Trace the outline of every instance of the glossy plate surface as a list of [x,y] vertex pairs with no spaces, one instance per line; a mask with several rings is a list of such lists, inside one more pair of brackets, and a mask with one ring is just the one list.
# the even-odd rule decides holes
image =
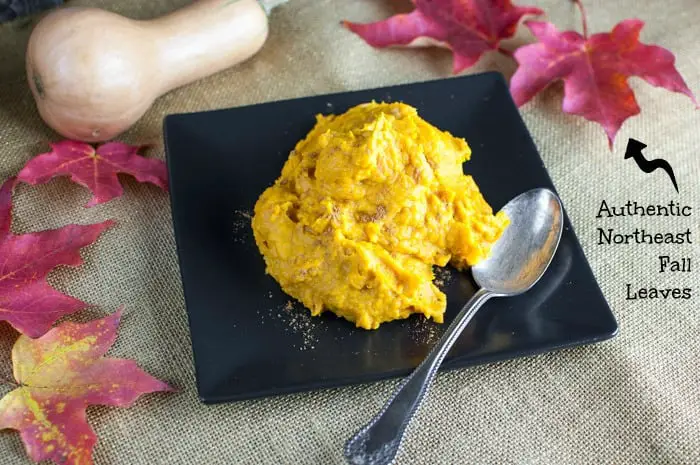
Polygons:
[[[417,108],[420,116],[438,127],[466,139],[473,150],[472,160],[465,164],[465,172],[473,175],[487,201],[497,210],[519,193],[539,186],[555,190],[500,73],[486,74],[354,92],[317,96],[207,112],[166,116],[164,126],[174,226],[193,345],[198,389],[202,401],[212,403],[339,386],[407,375],[420,361],[446,328],[415,315],[407,320],[385,324],[375,331],[361,330],[327,312],[322,318],[311,318],[307,310],[283,293],[275,281],[265,274],[264,262],[254,243],[249,217],[259,194],[277,178],[290,150],[314,126],[316,113],[340,113],[357,104],[369,101],[402,101]],[[567,216],[561,244],[548,272],[532,290],[522,296],[491,300],[474,318],[446,359],[442,369],[451,369],[605,340],[615,334],[618,326],[595,280]],[[437,275],[447,296],[446,324],[450,321],[475,290],[470,276],[448,268]]]

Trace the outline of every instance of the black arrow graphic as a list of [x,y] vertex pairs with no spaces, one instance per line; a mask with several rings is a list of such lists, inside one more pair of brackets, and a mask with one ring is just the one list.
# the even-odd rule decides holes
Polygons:
[[651,160],[647,160],[641,151],[648,146],[647,145],[630,137],[628,141],[624,158],[626,159],[633,158],[641,170],[646,173],[651,173],[659,168],[664,170],[670,178],[677,192],[679,191],[674,172],[670,164],[665,160],[660,158]]

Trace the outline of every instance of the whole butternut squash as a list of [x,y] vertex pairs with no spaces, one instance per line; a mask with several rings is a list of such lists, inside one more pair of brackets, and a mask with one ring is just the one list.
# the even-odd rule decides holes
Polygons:
[[251,57],[261,49],[268,36],[268,14],[271,9],[287,0],[199,0],[168,15],[150,20],[134,20],[97,8],[60,8],[48,14],[37,24],[30,37],[26,55],[26,73],[39,113],[45,122],[64,137],[89,142],[105,141],[118,136],[140,119],[158,97],[176,88],[235,65]]

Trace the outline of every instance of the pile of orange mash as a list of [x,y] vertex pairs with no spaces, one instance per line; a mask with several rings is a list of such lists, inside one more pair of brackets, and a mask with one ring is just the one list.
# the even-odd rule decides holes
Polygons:
[[447,297],[434,283],[433,266],[443,267],[450,264],[459,269],[474,265],[488,256],[491,247],[508,225],[509,220],[502,211],[494,215],[471,176],[464,174],[462,164],[472,156],[467,142],[435,127],[419,117],[416,109],[406,104],[370,102],[353,107],[341,115],[317,115],[315,126],[290,154],[277,181],[264,191],[256,202],[252,224],[255,240],[266,264],[266,269],[288,295],[300,301],[315,316],[329,310],[365,329],[377,329],[381,323],[406,318],[415,312],[442,324]]

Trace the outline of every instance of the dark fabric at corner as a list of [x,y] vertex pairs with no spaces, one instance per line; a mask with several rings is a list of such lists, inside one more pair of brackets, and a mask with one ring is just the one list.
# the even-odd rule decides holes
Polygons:
[[63,0],[0,0],[0,23],[11,21],[15,19],[55,7],[63,4]]

